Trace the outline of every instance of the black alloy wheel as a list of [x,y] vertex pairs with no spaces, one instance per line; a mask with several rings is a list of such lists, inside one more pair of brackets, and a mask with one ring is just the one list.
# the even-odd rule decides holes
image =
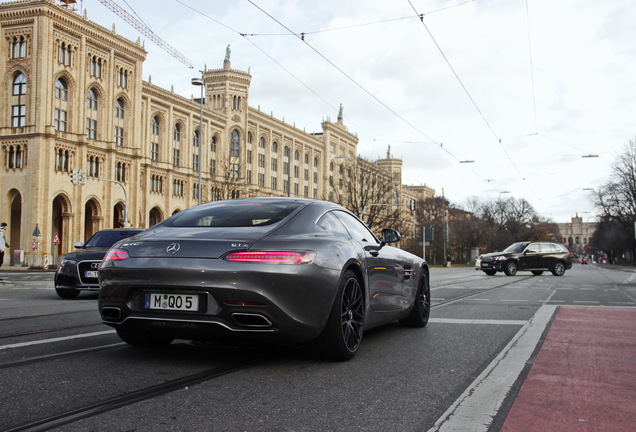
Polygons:
[[518,267],[516,262],[511,260],[506,262],[503,267],[504,271],[504,273],[508,276],[513,276],[517,273]]
[[565,263],[561,261],[557,261],[551,270],[552,274],[556,276],[562,276],[565,272],[566,268],[565,267]]
[[426,326],[428,322],[430,314],[430,287],[427,276],[425,274],[420,282],[412,310],[408,316],[399,321],[401,325],[408,327],[413,327],[420,328]]
[[364,311],[364,300],[362,287],[358,278],[352,270],[345,270],[328,320],[323,332],[317,341],[319,350],[324,358],[341,361],[351,359],[358,351],[363,335]]

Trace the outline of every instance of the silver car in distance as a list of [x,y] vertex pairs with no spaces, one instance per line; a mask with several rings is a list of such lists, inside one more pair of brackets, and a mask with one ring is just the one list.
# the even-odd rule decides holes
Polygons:
[[348,360],[358,352],[364,330],[398,320],[407,327],[422,327],[427,324],[430,310],[429,268],[424,259],[387,244],[400,241],[400,234],[392,229],[384,229],[380,240],[353,214],[341,206],[326,201],[275,197],[240,199],[208,203],[187,209],[140,234],[114,245],[106,255],[99,271],[100,291],[98,305],[103,322],[115,328],[121,339],[134,346],[153,346],[169,344],[173,339],[206,340],[249,338],[267,343],[310,344],[326,359]]

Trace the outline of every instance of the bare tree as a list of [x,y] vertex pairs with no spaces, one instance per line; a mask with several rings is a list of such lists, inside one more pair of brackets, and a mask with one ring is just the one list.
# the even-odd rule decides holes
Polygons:
[[628,260],[633,260],[635,255],[634,236],[634,224],[636,220],[636,139],[631,139],[624,146],[622,151],[618,156],[612,167],[612,176],[610,180],[595,191],[595,204],[601,213],[601,219],[598,231],[594,236],[595,245],[609,253],[621,256],[629,252]]
[[345,160],[337,165],[337,177],[331,176],[329,181],[333,195],[333,201],[345,207],[362,218],[373,232],[389,226],[399,230],[403,227],[400,215],[403,210],[399,205],[399,197],[396,193],[400,185],[395,185],[392,179],[374,163],[366,159],[358,157],[354,160]]
[[232,199],[241,197],[241,192],[245,184],[245,179],[240,176],[242,171],[237,157],[232,157],[220,166],[221,174],[216,176],[211,181],[211,201]]

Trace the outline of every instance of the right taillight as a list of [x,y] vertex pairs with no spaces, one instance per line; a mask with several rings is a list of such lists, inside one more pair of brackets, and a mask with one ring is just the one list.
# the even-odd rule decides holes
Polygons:
[[128,252],[126,250],[114,249],[110,249],[104,258],[103,262],[112,261],[117,261],[124,260],[129,258]]

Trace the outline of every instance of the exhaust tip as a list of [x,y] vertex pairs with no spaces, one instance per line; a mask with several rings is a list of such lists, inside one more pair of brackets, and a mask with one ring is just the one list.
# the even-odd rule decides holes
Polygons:
[[121,310],[119,307],[103,307],[101,313],[103,319],[108,320],[120,320],[122,315]]
[[260,314],[246,313],[233,313],[232,316],[236,322],[240,325],[245,327],[262,328],[268,328],[273,326],[272,322],[264,316]]

